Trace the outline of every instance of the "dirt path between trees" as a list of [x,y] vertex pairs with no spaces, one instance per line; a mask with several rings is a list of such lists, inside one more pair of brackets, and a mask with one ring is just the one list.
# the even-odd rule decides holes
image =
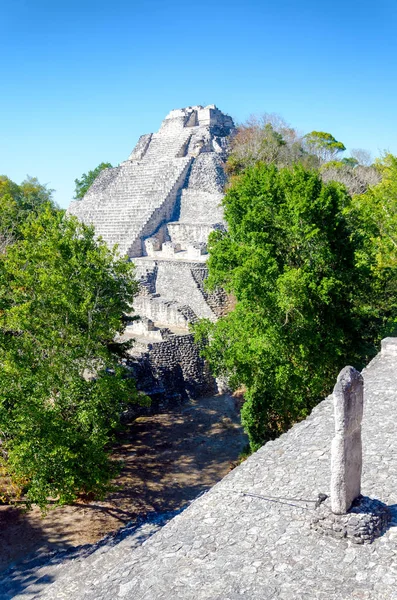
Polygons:
[[115,482],[115,489],[104,501],[82,502],[52,510],[43,518],[37,508],[25,513],[8,506],[0,506],[0,570],[34,552],[48,552],[96,542],[108,533],[115,531],[138,516],[153,512],[172,511],[182,506],[213,485],[229,472],[247,440],[240,426],[237,401],[228,394],[190,401],[177,408],[151,416],[141,417],[130,424],[114,454],[116,458],[124,461],[123,470]]

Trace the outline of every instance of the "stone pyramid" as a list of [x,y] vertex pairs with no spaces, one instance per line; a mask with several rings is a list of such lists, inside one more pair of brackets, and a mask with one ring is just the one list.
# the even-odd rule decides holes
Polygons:
[[[190,250],[194,254],[194,244],[205,242],[211,227],[222,221],[222,211],[219,205],[222,197],[225,177],[222,165],[227,152],[229,137],[234,128],[232,119],[217,109],[214,105],[205,107],[197,106],[171,111],[164,120],[158,133],[142,135],[127,161],[117,167],[104,170],[99,176],[81,201],[72,202],[68,211],[85,222],[94,224],[97,232],[109,245],[118,244],[121,254],[126,254],[131,258],[149,254],[160,249],[159,244],[169,241],[164,250],[169,253],[180,245],[183,252]],[[157,242],[146,241],[166,223],[170,223]]]
[[226,310],[227,298],[223,292],[208,293],[203,286],[207,271],[206,262],[207,254],[206,243],[211,230],[225,228],[221,203],[226,179],[224,164],[235,128],[232,119],[212,105],[204,107],[196,106],[173,110],[168,114],[157,133],[142,135],[128,159],[117,167],[103,170],[82,200],[71,203],[69,212],[84,222],[94,224],[97,233],[111,246],[117,243],[121,253],[130,257],[135,264],[141,292],[134,302],[134,312],[141,317],[140,321],[131,321],[124,334],[135,339],[133,355],[142,367],[136,377],[143,379],[142,371],[154,373],[150,384],[144,386],[146,393],[157,386],[168,391],[186,389],[192,395],[206,392],[213,384],[188,332],[189,324],[203,317],[215,321]]

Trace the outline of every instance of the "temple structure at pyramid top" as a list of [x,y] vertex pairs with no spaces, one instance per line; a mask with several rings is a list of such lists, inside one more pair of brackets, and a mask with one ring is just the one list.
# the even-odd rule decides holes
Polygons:
[[196,106],[173,110],[168,114],[157,133],[142,135],[128,159],[117,167],[103,170],[82,200],[70,203],[69,213],[77,216],[80,220],[94,225],[97,233],[110,245],[118,244],[120,252],[130,257],[151,256],[158,252],[179,259],[200,258],[210,230],[222,223],[223,219],[220,201],[222,197],[225,180],[223,165],[234,126],[232,119],[212,105],[204,107]]

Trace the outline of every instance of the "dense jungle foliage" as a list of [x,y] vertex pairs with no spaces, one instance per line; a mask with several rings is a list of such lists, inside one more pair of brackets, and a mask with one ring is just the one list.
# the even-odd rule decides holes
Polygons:
[[223,202],[228,230],[212,232],[209,242],[209,289],[223,287],[236,301],[234,310],[214,324],[204,319],[194,327],[196,338],[215,375],[226,376],[231,387],[245,389],[245,403],[242,410],[242,422],[248,434],[252,451],[286,430],[293,422],[306,416],[312,407],[331,391],[339,370],[348,363],[360,368],[376,353],[380,339],[397,331],[397,159],[389,154],[372,166],[365,151],[355,151],[355,155],[343,160],[336,159],[345,146],[328,133],[314,132],[302,137],[273,116],[265,116],[262,120],[252,119],[237,132],[227,167],[232,179]]
[[121,412],[130,402],[147,402],[136,391],[134,380],[129,377],[119,362],[128,345],[115,342],[115,335],[123,330],[122,315],[130,306],[137,291],[133,265],[120,257],[94,236],[94,230],[67,216],[52,203],[50,190],[31,178],[19,186],[3,176],[0,180],[0,362],[0,464],[5,497],[22,495],[27,504],[35,503],[44,509],[51,498],[55,505],[73,501],[80,492],[102,495],[118,467],[109,458],[111,438],[119,425]]
[[[233,389],[242,388],[246,395],[241,418],[253,451],[308,414],[311,408],[331,390],[339,369],[349,363],[360,368],[376,353],[381,337],[397,333],[397,158],[389,154],[373,163],[367,152],[355,149],[348,157],[340,158],[346,146],[327,132],[315,131],[302,136],[276,115],[266,115],[239,126],[226,167],[230,182],[223,202],[228,229],[210,234],[208,288],[223,287],[234,299],[235,309],[214,323],[202,319],[195,327],[196,338],[215,375],[225,375]],[[137,290],[133,265],[95,238],[94,230],[65,215],[52,201],[52,191],[32,177],[18,185],[2,175],[0,185],[0,481],[6,500],[21,497],[27,505],[37,503],[41,508],[73,501],[80,493],[104,494],[117,467],[110,459],[111,443],[126,404],[149,401],[136,392],[135,383],[122,365],[128,344],[117,342],[117,333],[123,332],[123,313],[129,309]],[[81,198],[107,163],[103,163],[76,181],[76,198]]]

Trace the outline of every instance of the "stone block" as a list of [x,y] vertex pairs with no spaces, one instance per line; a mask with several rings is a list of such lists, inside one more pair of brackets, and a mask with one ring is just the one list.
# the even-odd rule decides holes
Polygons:
[[361,426],[363,411],[363,379],[361,374],[352,367],[348,366],[340,372],[333,392],[335,416],[335,436],[332,442],[331,455],[331,503],[332,511],[336,514],[343,514],[347,512],[355,499],[360,495],[361,487],[362,457]]
[[377,499],[366,497],[359,495],[355,500],[349,512],[345,514],[335,515],[332,510],[328,498],[316,507],[314,514],[311,518],[310,523],[311,528],[319,533],[339,539],[343,538],[355,544],[370,544],[387,530],[392,516],[389,507]]
[[134,335],[132,334],[139,335],[144,335],[150,331],[153,331],[155,328],[154,323],[152,320],[145,317],[140,317],[140,318],[132,321],[128,323],[125,330],[127,334]]
[[381,354],[384,356],[392,356],[397,357],[397,338],[393,337],[387,337],[382,340],[381,345]]
[[153,256],[155,252],[160,251],[161,249],[161,241],[156,237],[149,237],[151,238],[147,238],[144,242],[144,246],[145,252],[147,256]]
[[163,243],[162,248],[162,252],[165,257],[172,257],[177,253],[181,251],[181,244],[168,241]]
[[199,258],[202,256],[207,254],[207,245],[204,243],[197,242],[199,243],[188,244],[187,246],[186,257],[193,260]]
[[138,142],[127,160],[141,160],[145,154],[149,145],[151,140],[152,134],[145,134],[139,137]]

